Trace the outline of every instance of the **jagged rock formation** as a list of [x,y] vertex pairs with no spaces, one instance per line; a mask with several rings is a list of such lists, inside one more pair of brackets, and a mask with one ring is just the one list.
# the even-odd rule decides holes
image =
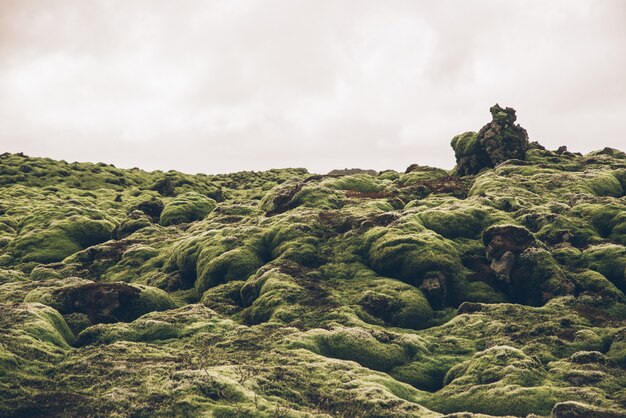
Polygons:
[[583,155],[562,148],[555,153],[529,142],[525,131],[515,124],[515,111],[493,106],[493,121],[476,134],[464,134],[452,140],[459,164],[454,172],[415,164],[406,170],[312,175],[301,168],[209,176],[119,169],[107,164],[70,163],[15,154],[0,155],[0,416],[129,416],[394,417],[492,416],[623,417],[626,406],[626,154],[609,148]]
[[515,122],[517,117],[514,109],[508,107],[504,109],[497,104],[490,108],[492,121],[483,127],[477,134],[473,132],[467,132],[453,138],[451,143],[455,153],[458,174],[462,176],[476,174],[484,168],[492,168],[501,163],[511,159],[517,159],[524,160],[526,152],[530,147],[527,131]]

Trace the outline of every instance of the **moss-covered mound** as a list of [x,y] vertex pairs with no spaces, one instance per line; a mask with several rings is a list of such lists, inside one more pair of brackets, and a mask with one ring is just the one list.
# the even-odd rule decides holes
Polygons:
[[492,121],[476,133],[468,132],[452,139],[458,167],[451,171],[413,164],[405,171],[335,170],[327,175],[312,175],[302,168],[214,175],[119,169],[108,164],[71,163],[16,154],[0,154],[0,416],[43,416],[390,417],[476,417],[499,416],[626,417],[626,154],[609,148],[583,155],[560,149],[553,152],[529,141],[526,131],[516,124],[515,110],[493,106]]

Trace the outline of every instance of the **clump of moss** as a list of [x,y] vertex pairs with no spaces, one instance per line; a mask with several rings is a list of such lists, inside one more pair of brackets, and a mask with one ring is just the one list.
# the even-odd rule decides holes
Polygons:
[[497,223],[506,223],[510,222],[510,217],[503,213],[496,210],[489,206],[484,206],[480,202],[475,200],[473,203],[456,201],[450,205],[441,207],[431,208],[419,213],[418,217],[422,221],[423,225],[447,238],[453,239],[461,237],[466,238],[477,238],[485,228]]
[[67,286],[47,288],[43,287],[31,291],[25,298],[25,302],[40,302],[53,307],[63,314],[82,313],[86,314],[92,323],[126,321],[131,321],[148,312],[171,309],[176,305],[165,291],[148,286],[135,284],[117,283],[96,283],[85,281],[83,283]]
[[223,253],[216,257],[211,259],[205,263],[202,258],[199,261],[198,270],[198,277],[195,283],[196,289],[200,292],[223,283],[235,280],[245,280],[257,270],[263,263],[262,259],[249,248],[241,247]]
[[418,289],[412,286],[397,281],[386,279],[378,279],[360,296],[359,304],[368,314],[381,319],[386,323],[390,325],[405,328],[419,329],[428,327],[433,317],[433,311],[428,301],[422,292]]
[[128,218],[127,218],[122,221],[117,229],[116,234],[119,239],[124,238],[141,229],[152,225],[150,218],[141,211],[134,211],[129,214]]
[[17,237],[13,242],[14,249],[24,262],[32,261],[46,263],[59,261],[76,252],[95,244],[111,239],[115,225],[105,220],[95,220],[73,215],[70,218],[52,223],[47,229],[36,229]]
[[[524,416],[530,413],[548,415],[557,402],[580,399],[581,391],[571,388],[560,388],[548,383],[549,375],[543,365],[537,360],[527,355],[521,350],[506,346],[495,346],[475,354],[473,358],[452,368],[446,375],[444,388],[425,402],[428,407],[444,412],[456,411],[462,408],[471,412],[495,415],[513,414],[517,416]],[[596,402],[606,402],[589,390],[582,395]]]
[[260,207],[269,215],[281,213],[301,206],[306,207],[313,207],[321,209],[335,209],[343,206],[343,193],[338,192],[328,187],[302,182],[289,182],[277,186],[268,192],[263,198],[260,203]]
[[327,180],[324,183],[327,187],[338,190],[351,191],[362,193],[372,193],[381,191],[384,187],[374,176],[366,174],[355,174],[357,175],[343,176]]
[[258,278],[247,283],[241,288],[241,297],[244,303],[250,306],[243,313],[243,317],[246,323],[251,324],[257,324],[272,320],[282,321],[286,323],[297,321],[298,309],[294,309],[294,305],[303,297],[305,291],[291,276],[272,269],[259,276]]
[[374,270],[385,276],[399,279],[410,284],[419,285],[427,273],[433,271],[440,271],[452,275],[454,275],[463,268],[458,254],[454,246],[438,234],[424,229],[419,232],[411,232],[396,228],[373,228],[365,234],[366,246],[365,253]]
[[216,204],[215,200],[209,198],[194,192],[190,192],[178,196],[167,203],[160,215],[160,224],[166,226],[197,221],[202,219],[216,208]]
[[592,246],[586,249],[583,253],[583,262],[587,268],[598,272],[608,279],[619,289],[623,292],[626,292],[626,247],[616,244],[606,244]]
[[626,297],[623,292],[618,289],[614,284],[601,274],[592,270],[583,270],[583,271],[571,274],[572,279],[575,284],[578,291],[583,294],[588,293],[595,295],[603,299],[619,302],[623,302],[626,301]]
[[606,357],[624,369],[626,366],[626,328],[622,328],[615,334],[611,342],[608,352],[606,353]]
[[408,359],[409,348],[413,345],[409,343],[406,347],[402,342],[395,344],[384,343],[378,340],[370,333],[363,329],[355,328],[342,328],[330,331],[318,329],[307,332],[300,340],[292,342],[290,346],[305,348],[317,353],[336,358],[355,361],[364,366],[376,370],[387,371],[400,364],[405,363]]

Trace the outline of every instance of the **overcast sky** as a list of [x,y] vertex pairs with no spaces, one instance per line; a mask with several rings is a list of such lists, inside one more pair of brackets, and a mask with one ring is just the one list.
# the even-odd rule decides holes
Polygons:
[[303,166],[316,173],[347,167],[402,170],[411,163],[451,168],[455,160],[449,142],[456,133],[480,129],[490,118],[488,108],[496,102],[517,109],[518,120],[532,138],[553,149],[565,143],[570,150],[583,152],[608,146],[626,149],[626,0],[506,0],[410,1],[268,0],[180,1],[0,0],[0,150],[74,161],[102,161],[122,167],[213,173]]

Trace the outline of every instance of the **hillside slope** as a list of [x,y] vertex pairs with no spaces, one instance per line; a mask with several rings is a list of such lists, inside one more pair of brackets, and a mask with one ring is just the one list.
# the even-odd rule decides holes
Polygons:
[[514,109],[493,106],[492,121],[479,131],[463,133],[451,140],[458,166],[451,171],[415,165],[402,172],[311,175],[304,168],[214,175],[119,169],[107,164],[72,163],[12,154],[0,155],[0,416],[234,416],[436,417],[462,411],[486,415],[626,417],[626,154],[609,148],[587,154],[543,150],[516,122]]

